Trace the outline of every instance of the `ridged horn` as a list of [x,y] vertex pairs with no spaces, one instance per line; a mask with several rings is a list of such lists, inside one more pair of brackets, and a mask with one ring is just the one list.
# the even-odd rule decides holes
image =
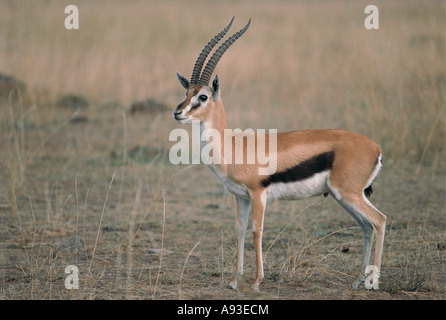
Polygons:
[[237,39],[241,37],[248,28],[251,22],[251,18],[246,26],[238,32],[234,34],[223,43],[220,46],[214,53],[209,60],[200,77],[197,83],[204,85],[208,85],[213,72],[218,62],[224,53]]
[[213,48],[218,42],[218,41],[222,39],[230,28],[233,22],[234,18],[235,17],[233,17],[227,27],[225,28],[212,39],[211,39],[203,49],[196,61],[194,67],[191,78],[190,83],[192,84],[196,84],[198,83],[202,68],[205,61],[210,52]]

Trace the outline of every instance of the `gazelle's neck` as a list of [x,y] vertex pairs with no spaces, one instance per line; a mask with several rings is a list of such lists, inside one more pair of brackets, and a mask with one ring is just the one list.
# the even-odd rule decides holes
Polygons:
[[210,113],[206,120],[200,122],[200,135],[207,129],[211,129],[215,130],[219,132],[221,138],[223,138],[224,130],[228,129],[225,110],[221,99],[218,99],[212,107],[214,109]]
[[[209,139],[209,134],[212,134],[212,139],[219,138],[220,152],[219,161],[215,159],[214,163],[210,165],[218,168],[219,171],[226,171],[226,167],[223,160],[224,150],[224,134],[225,129],[228,129],[226,118],[226,114],[221,99],[218,99],[212,107],[208,116],[205,120],[200,122],[200,148],[203,152],[203,148],[211,142]],[[214,143],[214,152],[216,152],[215,148],[219,145]],[[205,135],[202,134],[206,131]]]

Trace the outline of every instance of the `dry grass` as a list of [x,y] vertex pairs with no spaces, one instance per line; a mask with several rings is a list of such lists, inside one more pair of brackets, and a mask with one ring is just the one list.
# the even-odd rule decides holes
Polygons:
[[[33,1],[26,4],[3,0],[0,15],[0,73],[14,75],[28,86],[19,99],[0,97],[0,297],[4,299],[172,299],[185,298],[220,299],[257,298],[245,285],[237,292],[224,288],[234,268],[234,201],[204,166],[174,167],[166,157],[169,131],[179,126],[168,113],[128,113],[131,102],[152,98],[175,108],[184,94],[175,77],[176,70],[188,77],[198,52],[214,33],[236,15],[234,29],[238,29],[252,16],[253,22],[248,32],[228,52],[217,67],[230,127],[288,130],[307,128],[344,128],[367,134],[382,145],[386,164],[376,184],[373,201],[388,217],[381,290],[374,292],[348,289],[359,268],[362,240],[354,221],[330,199],[314,199],[298,202],[270,202],[265,220],[265,277],[260,298],[297,299],[358,299],[445,298],[445,103],[445,62],[444,3],[439,1],[374,1],[380,10],[380,30],[368,31],[363,27],[365,2],[329,1],[316,2],[284,1],[226,1],[222,3],[199,1],[148,2],[144,1],[73,1],[80,9],[80,30],[68,32],[63,26],[65,5],[58,1]],[[80,289],[71,291],[64,288],[65,266],[74,264],[80,267]],[[89,106],[80,109],[58,106],[57,101],[66,94],[80,94],[89,101]],[[246,284],[252,280],[254,264],[252,238],[247,237]],[[131,150],[141,150],[135,157]]]

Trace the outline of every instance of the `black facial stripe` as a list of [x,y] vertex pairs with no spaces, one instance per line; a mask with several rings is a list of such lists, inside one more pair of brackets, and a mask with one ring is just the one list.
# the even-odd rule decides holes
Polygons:
[[262,186],[266,188],[268,186],[272,183],[288,183],[303,180],[309,178],[315,174],[331,169],[333,164],[335,155],[334,152],[325,152],[304,161],[297,165],[280,172],[277,172],[269,176],[261,181]]
[[182,108],[184,101],[180,103],[176,108],[176,110],[180,110],[178,109]]

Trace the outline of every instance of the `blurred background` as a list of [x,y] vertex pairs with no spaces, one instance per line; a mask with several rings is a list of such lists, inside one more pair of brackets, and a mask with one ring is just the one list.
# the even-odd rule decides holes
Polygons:
[[[432,161],[444,155],[444,90],[445,84],[444,1],[373,1],[379,10],[379,30],[367,30],[364,26],[366,1],[202,1],[117,1],[12,1],[2,0],[0,14],[0,73],[12,76],[24,82],[32,105],[49,112],[46,107],[67,94],[80,95],[87,99],[92,109],[101,105],[118,105],[125,109],[130,107],[133,102],[150,98],[166,105],[172,110],[183,99],[183,91],[175,76],[176,70],[189,78],[195,60],[204,45],[236,15],[231,32],[238,31],[252,17],[251,29],[223,57],[216,70],[221,79],[222,93],[230,127],[275,128],[280,131],[310,128],[344,128],[360,132],[373,138],[381,144],[387,157],[394,159],[411,157],[414,161]],[[69,3],[79,7],[80,26],[79,30],[66,30],[64,9]],[[170,130],[177,125],[168,116],[162,120],[162,127]],[[162,131],[164,142],[168,138]]]

